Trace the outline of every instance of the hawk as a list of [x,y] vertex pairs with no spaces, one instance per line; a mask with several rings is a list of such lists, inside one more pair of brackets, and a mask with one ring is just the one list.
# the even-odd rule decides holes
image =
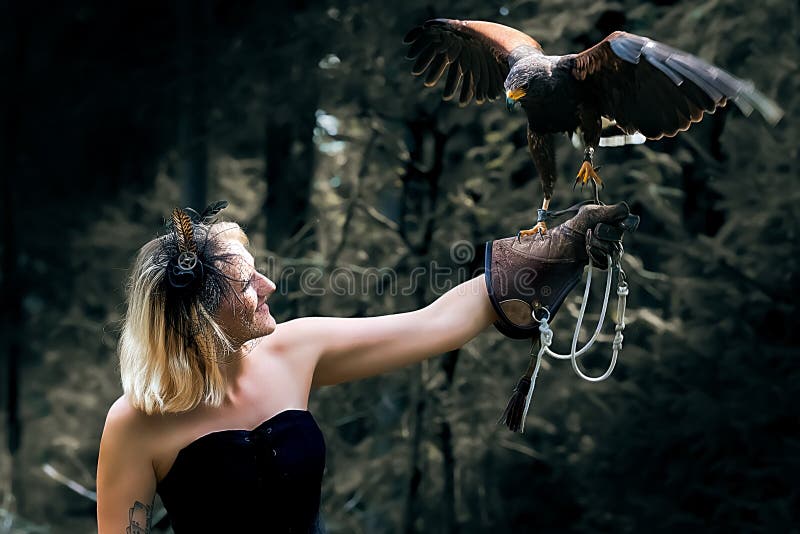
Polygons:
[[536,226],[518,233],[522,235],[545,234],[548,210],[556,179],[554,135],[558,133],[580,134],[585,148],[584,158],[574,183],[586,184],[590,179],[597,199],[597,187],[603,185],[594,165],[594,154],[602,138],[623,135],[654,140],[675,135],[731,100],[748,116],[755,108],[772,124],[777,123],[784,113],[774,102],[754,88],[752,83],[739,79],[695,56],[645,37],[617,30],[592,47],[577,54],[546,55],[538,42],[526,34],[510,27],[492,22],[433,19],[409,31],[403,41],[410,46],[406,57],[415,61],[411,74],[424,77],[424,85],[431,88],[446,74],[443,99],[455,99],[464,107],[474,99],[478,104],[504,95],[509,111],[519,103],[528,117],[527,140],[530,153],[542,183],[544,198]]

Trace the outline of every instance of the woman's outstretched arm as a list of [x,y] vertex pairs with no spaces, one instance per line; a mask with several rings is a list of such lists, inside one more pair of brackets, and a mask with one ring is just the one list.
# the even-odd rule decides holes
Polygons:
[[279,326],[292,331],[291,337],[301,341],[316,359],[313,381],[314,386],[330,385],[375,375],[420,361],[428,357],[458,348],[474,337],[497,319],[488,297],[484,276],[480,275],[455,287],[424,308],[415,311],[374,317],[356,318],[313,317],[294,320]]

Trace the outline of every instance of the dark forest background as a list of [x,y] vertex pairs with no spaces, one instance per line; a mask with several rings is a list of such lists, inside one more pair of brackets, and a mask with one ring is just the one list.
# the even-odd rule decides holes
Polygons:
[[[528,344],[487,331],[460,350],[392,374],[315,391],[309,405],[328,440],[328,466],[323,487],[323,510],[330,532],[542,532],[797,532],[800,506],[798,319],[800,204],[798,141],[800,7],[792,0],[515,1],[291,2],[220,1],[128,2],[78,1],[60,3],[3,1],[0,16],[0,176],[2,180],[2,271],[0,532],[91,532],[95,529],[93,493],[99,439],[107,407],[121,394],[115,354],[127,270],[138,247],[159,232],[170,209],[225,197],[232,203],[225,216],[247,226],[258,261],[275,280],[288,268],[343,269],[358,275],[373,267],[393,268],[406,280],[417,265],[454,265],[450,245],[461,240],[476,245],[473,268],[482,261],[481,243],[531,225],[540,201],[540,184],[526,151],[523,112],[508,113],[502,101],[460,109],[410,76],[401,37],[413,26],[435,16],[498,21],[531,33],[551,54],[579,51],[621,28],[691,51],[753,82],[787,112],[775,129],[729,105],[678,137],[640,146],[600,150],[605,201],[626,200],[643,219],[639,232],[626,238],[625,266],[631,287],[625,349],[613,378],[595,385],[578,380],[567,363],[545,364],[523,436],[495,424],[527,360]],[[413,310],[439,295],[424,283],[410,296],[374,291],[347,296],[307,295],[292,278],[271,307],[279,320],[308,315],[362,316]],[[589,195],[569,188],[582,154],[564,137],[557,144],[561,177],[553,207],[565,207]],[[557,348],[564,350],[581,295],[573,295],[555,325]],[[606,365],[609,349],[606,344],[585,362],[594,373]]]

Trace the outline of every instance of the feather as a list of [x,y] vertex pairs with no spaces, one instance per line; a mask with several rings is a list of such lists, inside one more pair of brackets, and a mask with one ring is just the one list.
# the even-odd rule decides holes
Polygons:
[[473,97],[474,93],[473,87],[474,83],[474,76],[471,70],[467,70],[464,74],[461,87],[461,92],[459,98],[459,106],[465,106],[469,104]]
[[425,87],[432,87],[437,83],[443,74],[448,64],[448,62],[445,54],[439,53],[432,62],[428,70],[424,83]]
[[643,48],[647,42],[635,35],[636,39],[629,37],[622,37],[609,40],[609,43],[614,53],[623,60],[633,64],[638,64]]
[[487,98],[489,91],[489,80],[490,76],[489,72],[488,61],[484,55],[476,54],[477,66],[480,68],[476,69],[478,73],[476,81],[476,89],[475,91],[477,103],[483,103]]
[[770,125],[774,126],[780,121],[784,114],[783,110],[773,101],[754,87],[752,83],[748,83],[746,87],[739,93],[735,96],[731,97],[735,104],[741,108],[743,100],[759,112]]
[[490,73],[490,101],[504,95],[504,89],[503,85],[509,69],[504,67],[503,63],[494,62],[489,63]]
[[481,21],[463,21],[439,18],[426,21],[422,26],[409,30],[403,41],[410,46],[405,57],[415,61],[411,73],[417,76],[425,74],[424,86],[432,87],[448,70],[443,96],[444,100],[457,98],[461,106],[469,104],[473,99],[478,103],[495,98],[503,93],[503,85],[512,61],[518,60],[520,55],[541,54],[541,46],[533,39],[520,31],[499,24]]
[[423,50],[423,49],[427,47],[430,41],[426,39],[420,39],[412,42],[406,55],[406,59],[412,60],[417,58]]
[[217,214],[228,206],[228,202],[225,200],[220,200],[212,203],[207,206],[200,215],[200,220],[206,224],[210,223]]
[[445,84],[443,95],[443,99],[447,101],[453,98],[457,90],[462,77],[461,67],[459,63],[451,63],[449,67],[448,73]]
[[403,40],[404,44],[410,44],[417,40],[423,32],[423,27],[414,27],[406,34]]
[[197,249],[194,238],[193,225],[191,218],[185,211],[180,208],[175,208],[172,213],[173,228],[176,234],[178,247],[181,252],[192,252],[196,253]]
[[411,71],[413,75],[419,75],[423,73],[428,67],[436,54],[436,46],[433,44],[431,44],[421,52],[416,61]]
[[604,147],[614,147],[628,145],[642,144],[647,141],[646,137],[637,131],[636,133],[631,135],[627,134],[605,137],[601,138],[599,146]]
[[719,102],[724,96],[722,92],[710,80],[694,69],[692,64],[687,58],[676,55],[672,55],[667,60],[668,66],[690,80],[703,90],[715,103]]
[[649,139],[658,139],[664,136],[673,136],[701,120],[705,112],[712,113],[730,99],[734,101],[746,116],[756,108],[771,125],[781,119],[782,111],[776,104],[754,89],[751,83],[739,79],[698,57],[644,37],[623,32],[614,32],[600,43],[578,54],[565,57],[564,66],[571,69],[573,76],[600,97],[601,113],[615,119],[622,130],[629,134],[638,131]]
[[444,50],[450,63],[458,61],[464,45],[461,40],[452,40],[445,43],[445,47]]

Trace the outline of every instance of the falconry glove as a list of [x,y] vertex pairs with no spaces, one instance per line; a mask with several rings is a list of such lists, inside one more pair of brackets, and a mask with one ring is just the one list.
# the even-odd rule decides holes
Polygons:
[[[548,321],[552,320],[569,293],[578,282],[587,263],[596,268],[609,269],[609,255],[614,262],[622,253],[622,238],[625,230],[635,231],[640,218],[631,214],[625,202],[613,205],[588,204],[566,210],[562,213],[577,211],[575,216],[544,234],[521,238],[517,236],[487,242],[485,262],[485,279],[490,300],[499,319],[494,324],[500,332],[515,339],[531,338],[534,344],[539,340],[539,320],[546,317]],[[513,431],[521,431],[529,400],[529,394],[536,368],[532,349],[529,367],[518,382],[500,421]]]
[[531,316],[543,308],[547,309],[551,320],[555,316],[564,300],[580,279],[584,269],[590,259],[594,267],[607,270],[607,255],[618,256],[622,251],[622,234],[625,229],[633,230],[639,219],[631,215],[625,202],[612,205],[587,204],[581,207],[575,216],[544,234],[519,238],[515,236],[488,242],[486,247],[485,278],[490,299],[499,319],[495,325],[502,334],[517,339],[538,337],[538,322]]

